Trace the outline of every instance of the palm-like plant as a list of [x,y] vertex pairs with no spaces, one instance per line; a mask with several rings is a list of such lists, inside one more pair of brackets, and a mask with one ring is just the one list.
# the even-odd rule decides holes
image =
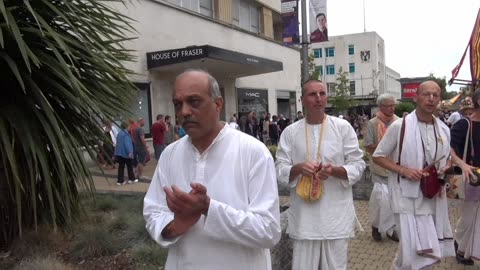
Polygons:
[[34,226],[41,222],[48,222],[56,229],[58,224],[64,224],[70,221],[76,208],[79,188],[93,191],[93,182],[83,157],[83,149],[95,156],[93,146],[105,139],[102,129],[96,120],[100,117],[110,117],[126,112],[135,93],[135,88],[129,81],[130,72],[122,65],[133,58],[123,44],[134,31],[130,19],[115,11],[111,5],[125,0],[0,0],[0,232],[0,243],[9,243],[14,236],[22,234],[22,228]]

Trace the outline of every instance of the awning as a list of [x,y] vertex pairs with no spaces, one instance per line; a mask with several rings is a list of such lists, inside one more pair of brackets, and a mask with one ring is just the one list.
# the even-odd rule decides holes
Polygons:
[[170,50],[151,52],[147,52],[147,68],[150,70],[155,70],[174,75],[184,71],[189,68],[196,68],[205,69],[213,75],[222,77],[235,78],[274,72],[283,70],[283,66],[282,62],[220,48],[208,45],[194,46]]

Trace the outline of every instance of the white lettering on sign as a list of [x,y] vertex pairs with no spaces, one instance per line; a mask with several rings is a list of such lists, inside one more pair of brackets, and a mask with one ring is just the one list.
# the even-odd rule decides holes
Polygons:
[[259,98],[260,96],[260,94],[258,93],[248,92],[244,94],[246,95],[244,96],[251,97],[255,97]]
[[251,58],[247,58],[245,59],[249,62],[259,63],[259,61],[260,60]]
[[151,55],[152,60],[163,60],[179,58],[196,56],[200,56],[203,55],[203,49],[201,48],[196,48],[192,49],[187,49],[176,51],[169,52],[157,53]]
[[188,49],[190,50],[185,50],[181,51],[181,56],[184,57],[194,56],[198,56],[203,54],[203,49]]
[[404,93],[413,93],[417,92],[417,88],[404,88]]
[[163,60],[170,59],[170,52],[165,52],[167,53],[157,53],[152,55],[152,60]]

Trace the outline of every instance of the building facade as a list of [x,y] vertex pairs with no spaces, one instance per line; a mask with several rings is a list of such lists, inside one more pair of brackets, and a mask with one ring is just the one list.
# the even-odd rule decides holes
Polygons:
[[327,91],[329,96],[335,96],[335,84],[340,70],[347,72],[350,86],[350,96],[359,101],[360,106],[372,106],[375,102],[376,97],[380,94],[384,93],[388,93],[392,94],[396,97],[400,98],[400,84],[397,80],[401,76],[396,72],[386,66],[385,57],[385,47],[384,40],[375,32],[366,32],[360,33],[329,37],[329,41],[318,43],[314,43],[310,45],[310,52],[314,57],[314,64],[319,74],[319,78],[327,84]]
[[[280,0],[265,0],[259,1],[245,0],[139,0],[130,2],[125,6],[121,5],[115,6],[119,11],[133,19],[138,38],[127,43],[127,47],[135,51],[138,60],[126,66],[138,74],[132,79],[139,87],[140,91],[134,109],[137,117],[145,117],[150,124],[156,115],[160,113],[175,116],[172,102],[173,84],[177,75],[189,68],[203,69],[209,72],[218,80],[225,103],[221,118],[226,121],[234,114],[241,116],[253,110],[259,115],[263,110],[275,114],[281,113],[292,118],[300,107],[300,50],[282,46],[282,22],[280,14]],[[146,124],[145,130],[150,131]]]
[[391,94],[391,95],[395,97],[396,101],[401,99],[401,91],[400,74],[387,66],[386,67],[386,78],[385,93]]

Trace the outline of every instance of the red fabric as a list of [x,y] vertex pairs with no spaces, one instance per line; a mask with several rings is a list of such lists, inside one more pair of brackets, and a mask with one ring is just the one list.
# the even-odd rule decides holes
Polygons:
[[156,122],[152,125],[151,130],[151,132],[153,140],[153,144],[155,145],[164,144],[164,136],[167,129],[167,127],[165,123],[163,122]]
[[134,141],[135,133],[135,128],[139,127],[140,126],[136,123],[134,123],[130,125],[130,127],[129,132],[132,139],[133,144],[135,140]]

